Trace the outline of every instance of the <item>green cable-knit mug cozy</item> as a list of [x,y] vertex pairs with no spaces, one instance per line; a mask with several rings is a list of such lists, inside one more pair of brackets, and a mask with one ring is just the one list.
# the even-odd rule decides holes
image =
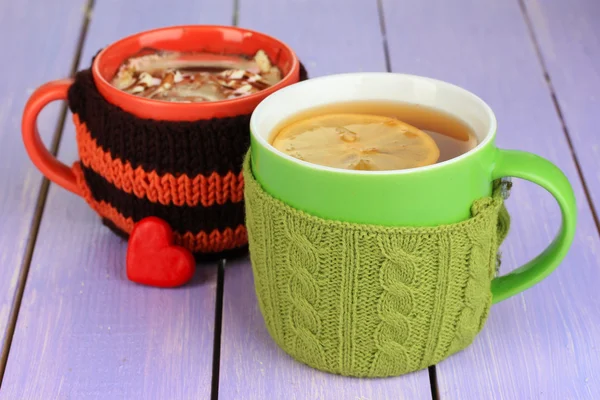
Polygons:
[[[297,360],[324,371],[350,376],[379,377],[399,375],[425,368],[468,346],[482,329],[491,305],[525,290],[549,275],[565,256],[575,235],[576,205],[571,186],[562,172],[549,161],[529,153],[501,150],[495,146],[496,120],[489,106],[472,93],[448,83],[414,76],[384,73],[361,73],[327,76],[292,85],[267,97],[251,116],[251,149],[244,163],[246,214],[251,260],[259,306],[270,334],[280,347]],[[351,171],[311,164],[279,152],[269,142],[274,129],[296,113],[328,104],[368,100],[401,102],[431,107],[459,117],[473,129],[480,144],[462,156],[430,166],[394,171]],[[545,187],[557,200],[563,215],[561,230],[547,249],[535,259],[505,275],[497,276],[498,248],[508,231],[509,217],[503,203],[507,189],[504,177],[521,177]]]

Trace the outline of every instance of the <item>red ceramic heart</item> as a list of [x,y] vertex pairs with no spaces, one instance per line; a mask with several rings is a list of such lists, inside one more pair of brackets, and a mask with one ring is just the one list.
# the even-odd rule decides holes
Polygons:
[[195,259],[187,249],[173,244],[173,232],[169,225],[162,219],[155,217],[148,217],[138,222],[131,233],[128,244],[126,264],[128,278],[134,282],[146,285],[168,288],[180,286],[188,282],[193,276],[195,269]]

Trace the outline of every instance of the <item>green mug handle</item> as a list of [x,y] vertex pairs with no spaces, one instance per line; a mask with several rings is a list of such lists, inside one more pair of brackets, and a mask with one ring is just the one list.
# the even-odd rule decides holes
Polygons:
[[559,232],[550,245],[539,255],[529,262],[505,275],[497,277],[492,281],[491,288],[493,299],[493,303],[497,303],[521,292],[536,284],[548,276],[560,263],[565,257],[574,238],[577,218],[577,206],[573,190],[567,178],[559,168],[549,161],[536,155],[526,152],[510,150],[499,150],[495,166],[492,175],[493,180],[505,177],[512,177],[524,179],[540,185],[552,194],[560,206],[562,217],[562,224]]

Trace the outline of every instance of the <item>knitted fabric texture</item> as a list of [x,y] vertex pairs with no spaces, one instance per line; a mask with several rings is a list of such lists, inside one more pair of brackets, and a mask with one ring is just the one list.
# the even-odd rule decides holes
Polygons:
[[495,274],[498,248],[508,231],[509,217],[504,206],[500,187],[495,187],[493,197],[477,200],[472,207],[472,218],[459,223],[436,227],[385,227],[332,221],[316,217],[290,207],[266,193],[254,178],[247,158],[244,167],[246,210],[250,252],[259,306],[270,334],[277,344],[294,358],[314,368],[338,374],[361,377],[382,377],[399,375],[425,368],[468,346],[484,325],[492,300],[490,285]]
[[[244,156],[249,146],[249,115],[193,121],[162,121],[139,118],[106,101],[98,91],[94,83],[91,71],[89,69],[78,72],[68,94],[68,102],[73,115],[80,160],[72,166],[81,191],[88,204],[99,214],[109,227],[126,238],[137,221],[149,216],[156,216],[168,222],[174,231],[175,242],[195,253],[225,256],[230,251],[247,247],[247,236],[244,220],[243,178],[241,168]],[[307,79],[306,70],[301,67],[301,79]]]

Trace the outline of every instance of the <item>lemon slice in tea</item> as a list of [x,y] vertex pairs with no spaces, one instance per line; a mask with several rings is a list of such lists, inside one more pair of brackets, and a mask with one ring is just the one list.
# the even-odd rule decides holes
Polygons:
[[433,164],[437,162],[440,152],[435,142],[428,134],[413,126],[393,118],[382,116],[362,114],[328,114],[300,120],[284,127],[275,137],[272,144],[277,149],[293,157],[307,162],[335,168],[354,170],[398,170],[419,167]]

